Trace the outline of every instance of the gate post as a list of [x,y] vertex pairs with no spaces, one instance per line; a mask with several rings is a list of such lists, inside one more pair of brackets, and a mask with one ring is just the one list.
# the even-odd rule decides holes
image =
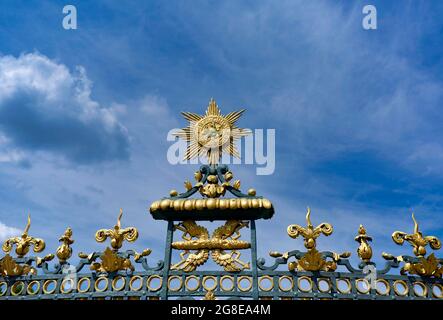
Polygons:
[[254,300],[258,300],[259,298],[258,277],[257,264],[257,248],[256,233],[256,229],[255,220],[251,220],[251,257],[252,271],[253,291],[252,290],[253,298]]
[[160,295],[162,300],[167,300],[168,296],[168,285],[169,273],[171,261],[171,246],[173,238],[173,221],[168,221],[167,234],[166,239],[165,252],[164,263],[163,278],[161,295]]

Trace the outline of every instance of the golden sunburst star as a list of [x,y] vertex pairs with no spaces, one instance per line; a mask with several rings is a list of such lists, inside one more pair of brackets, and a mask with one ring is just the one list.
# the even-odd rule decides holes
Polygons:
[[235,127],[235,123],[240,117],[245,110],[235,111],[223,116],[220,111],[214,99],[211,99],[209,103],[208,108],[205,115],[200,115],[188,112],[182,112],[183,117],[190,122],[189,126],[178,131],[175,135],[189,143],[184,159],[189,160],[194,158],[203,156],[207,157],[209,164],[213,165],[219,162],[223,153],[238,157],[240,156],[234,142],[242,137],[251,134],[250,130]]

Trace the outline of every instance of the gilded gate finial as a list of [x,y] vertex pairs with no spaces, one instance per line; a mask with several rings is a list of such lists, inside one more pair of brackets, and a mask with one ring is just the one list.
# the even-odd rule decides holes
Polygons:
[[436,236],[424,236],[419,230],[419,226],[417,221],[415,218],[414,213],[412,213],[412,219],[414,223],[414,233],[410,234],[396,230],[392,235],[392,239],[396,244],[401,245],[406,241],[412,246],[415,257],[403,256],[395,257],[391,254],[383,253],[383,257],[387,260],[394,260],[405,263],[401,270],[401,274],[405,274],[408,273],[414,275],[440,277],[443,275],[443,267],[441,264],[441,260],[437,259],[433,253],[426,257],[426,246],[429,245],[433,250],[437,250],[441,248],[441,242]]
[[414,222],[414,234],[408,234],[404,232],[399,231],[395,231],[392,235],[392,239],[396,244],[401,245],[406,241],[410,243],[413,248],[414,254],[418,257],[422,257],[426,255],[426,246],[429,245],[432,249],[437,250],[441,248],[441,241],[437,237],[433,236],[423,236],[421,232],[419,231],[419,227],[418,223],[415,218],[414,213],[412,213],[412,218]]
[[306,228],[299,225],[293,224],[288,226],[287,232],[290,237],[294,239],[301,235],[304,239],[304,244],[307,249],[316,249],[316,240],[322,233],[326,236],[331,235],[333,231],[333,227],[328,223],[322,223],[315,228],[313,226],[311,222],[310,217],[311,211],[308,206],[306,217],[307,226]]
[[57,247],[56,254],[60,262],[64,262],[70,258],[72,254],[72,248],[69,246],[75,242],[72,238],[72,230],[69,226],[65,231],[63,235],[59,238],[59,242],[63,242],[62,243],[58,248]]
[[[30,214],[28,214],[27,223],[21,236],[7,239],[3,244],[2,249],[6,254],[0,261],[0,275],[5,276],[18,276],[36,273],[36,269],[26,262],[26,263],[18,263],[15,258],[12,258],[9,254],[12,250],[14,245],[16,245],[16,249],[17,259],[25,257],[32,244],[33,246],[33,251],[37,253],[43,251],[45,248],[45,243],[42,239],[29,236],[29,231],[31,224],[31,219]],[[39,267],[44,261],[50,261],[54,256],[50,254],[42,258],[36,257],[36,263]]]
[[15,237],[7,239],[3,244],[2,248],[5,253],[10,253],[14,245],[16,245],[16,253],[19,258],[24,257],[29,251],[30,246],[32,245],[34,246],[33,251],[37,253],[43,251],[45,248],[45,243],[42,239],[29,236],[28,234],[31,224],[31,218],[29,213],[26,226],[23,233],[20,237]]
[[[97,242],[104,242],[107,238],[111,238],[111,242],[112,251],[108,246],[100,256],[101,262],[93,262],[90,269],[100,272],[107,273],[117,272],[116,271],[129,269],[129,270],[134,271],[135,269],[128,256],[128,250],[125,254],[118,251],[122,246],[124,241],[133,242],[138,239],[138,231],[135,227],[121,228],[121,219],[123,215],[123,209],[120,209],[116,224],[113,229],[101,229],[97,231],[95,237]],[[151,249],[146,249],[140,253],[131,250],[135,261],[138,262],[143,257],[147,256],[151,253]],[[93,261],[95,254],[87,255],[83,253],[79,253],[79,258],[86,259]]]
[[107,238],[111,238],[111,245],[115,252],[116,251],[121,248],[124,240],[131,242],[134,242],[138,237],[138,231],[135,227],[121,228],[121,219],[123,214],[123,210],[121,209],[118,217],[117,222],[113,229],[101,229],[97,231],[95,237],[97,242],[104,242]]
[[[307,227],[303,227],[295,224],[288,226],[287,231],[288,235],[292,238],[295,239],[301,235],[304,239],[304,245],[309,250],[305,253],[298,252],[290,254],[287,252],[283,254],[278,252],[270,252],[270,256],[275,258],[282,257],[286,262],[289,257],[294,256],[298,261],[292,261],[288,263],[288,269],[291,271],[295,270],[304,271],[334,271],[337,267],[337,261],[342,258],[346,258],[350,256],[350,252],[345,252],[341,254],[333,253],[334,252],[328,253],[319,252],[316,248],[316,239],[322,234],[328,236],[332,234],[334,228],[328,223],[322,223],[314,228],[310,218],[311,211],[308,206],[306,216]],[[332,261],[326,261],[327,257],[332,258]]]
[[369,243],[371,240],[372,242],[372,237],[368,236],[366,232],[366,230],[363,225],[360,225],[359,230],[359,234],[355,237],[355,241],[356,241],[360,243],[360,245],[357,250],[358,255],[360,259],[367,263],[371,261],[372,255],[372,249]]

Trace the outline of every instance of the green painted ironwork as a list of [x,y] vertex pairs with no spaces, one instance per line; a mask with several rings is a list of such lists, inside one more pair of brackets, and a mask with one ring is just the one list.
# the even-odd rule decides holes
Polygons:
[[[250,244],[251,270],[234,272],[207,270],[197,270],[190,272],[171,270],[172,246],[174,235],[174,221],[179,220],[174,216],[165,216],[156,218],[168,220],[164,257],[156,266],[149,266],[148,257],[134,259],[137,253],[132,250],[115,252],[119,257],[134,260],[135,271],[127,270],[110,273],[87,270],[91,265],[102,256],[103,252],[95,252],[83,258],[75,266],[67,262],[51,264],[36,257],[13,258],[16,263],[34,268],[37,273],[18,276],[0,276],[0,300],[67,299],[202,299],[211,288],[217,299],[332,299],[413,300],[419,299],[434,300],[443,300],[443,280],[439,277],[426,277],[391,274],[405,262],[419,262],[416,257],[402,256],[402,261],[391,257],[382,269],[376,269],[376,284],[371,288],[366,270],[370,267],[374,270],[375,264],[371,262],[363,262],[354,268],[348,258],[340,258],[336,261],[338,268],[333,272],[319,271],[315,272],[303,271],[289,271],[287,267],[288,259],[300,259],[307,253],[295,250],[274,259],[272,265],[266,265],[265,260],[257,257],[256,219],[265,218],[262,212],[256,213],[250,221]],[[204,167],[200,169],[205,175],[203,181],[211,173],[216,173],[223,182],[222,175],[228,171],[226,165],[216,168]],[[221,220],[220,216],[192,215],[194,220]],[[172,198],[188,198],[197,191],[195,187],[185,193]],[[229,191],[237,197],[251,197],[231,188]],[[326,251],[320,253],[323,258],[333,258],[335,253]],[[189,278],[198,284],[193,287],[184,285]],[[179,287],[173,287],[172,282],[179,282]],[[268,218],[273,215],[273,210],[267,212]]]

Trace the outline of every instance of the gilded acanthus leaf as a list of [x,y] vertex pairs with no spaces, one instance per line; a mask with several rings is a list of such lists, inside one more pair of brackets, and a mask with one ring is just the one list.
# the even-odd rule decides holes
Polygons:
[[184,184],[187,191],[189,191],[193,187],[191,182],[187,180],[186,180]]

